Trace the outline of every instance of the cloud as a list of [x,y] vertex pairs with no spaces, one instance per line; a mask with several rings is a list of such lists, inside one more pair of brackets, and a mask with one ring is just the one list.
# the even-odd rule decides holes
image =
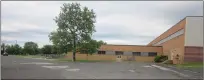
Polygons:
[[103,40],[110,44],[122,44],[145,45],[175,24],[182,19],[187,16],[203,16],[203,5],[202,1],[67,1],[69,2],[63,1],[6,1],[2,1],[1,9],[2,13],[1,17],[2,25],[2,29],[1,27],[2,32],[1,34],[2,40],[12,44],[16,40],[22,45],[27,41],[32,41],[36,42],[41,46],[45,44],[51,44],[48,37],[49,33],[57,28],[57,27],[54,21],[54,17],[58,15],[60,11],[60,6],[64,3],[78,2],[83,6],[87,6],[88,8],[93,9],[97,16],[97,23],[95,23],[96,28],[97,32],[93,36],[93,38],[99,40]]

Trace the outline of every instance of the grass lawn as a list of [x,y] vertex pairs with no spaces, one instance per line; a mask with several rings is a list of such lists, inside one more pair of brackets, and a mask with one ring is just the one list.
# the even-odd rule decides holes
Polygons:
[[203,66],[203,62],[187,62],[187,63],[175,65],[178,67],[181,68],[202,68]]
[[43,56],[35,55],[15,55],[18,57],[31,58],[45,58]]

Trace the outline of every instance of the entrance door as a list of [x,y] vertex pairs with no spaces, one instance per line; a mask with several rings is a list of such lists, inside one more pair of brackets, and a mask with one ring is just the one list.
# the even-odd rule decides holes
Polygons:
[[117,55],[116,57],[116,61],[119,62],[123,61],[122,60],[122,56],[121,55]]
[[135,55],[132,55],[131,61],[135,61]]
[[173,60],[174,55],[174,51],[172,50],[170,54],[172,54],[170,56],[170,60]]

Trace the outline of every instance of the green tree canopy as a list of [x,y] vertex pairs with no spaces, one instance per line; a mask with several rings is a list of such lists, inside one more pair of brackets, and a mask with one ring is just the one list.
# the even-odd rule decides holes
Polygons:
[[22,54],[22,48],[17,44],[13,45],[7,45],[5,46],[6,50],[7,53],[10,54],[14,55],[18,55]]
[[33,42],[26,42],[24,45],[23,53],[25,54],[36,55],[34,54],[39,54],[39,51],[37,43]]
[[44,45],[42,49],[41,50],[42,54],[52,54],[52,45]]
[[106,43],[100,40],[101,41],[93,40],[88,41],[90,42],[79,44],[82,46],[78,47],[78,49],[77,50],[81,53],[91,54],[92,56],[92,54],[97,52],[98,48],[100,48],[100,46],[106,44]]
[[91,35],[92,37],[93,32],[95,32],[95,25],[94,27],[95,19],[96,16],[92,9],[88,9],[87,7],[80,7],[82,6],[78,3],[65,3],[61,6],[61,10],[58,16],[54,19],[58,26],[57,31],[53,32],[49,35],[50,39],[53,43],[53,44],[57,46],[61,52],[66,53],[69,51],[73,51],[73,59],[75,62],[75,58],[76,48],[78,43],[85,43],[91,40]]
[[60,34],[57,32],[51,32],[49,36],[49,39],[52,41],[53,45],[53,51],[59,53],[57,54],[67,53],[67,52],[72,50],[72,44],[67,42],[64,42],[67,40],[69,39],[67,39],[63,40],[65,39],[62,40],[61,38],[63,38],[59,36],[61,35],[65,36],[65,34]]
[[51,54],[60,54],[60,51],[57,46],[53,45],[52,48],[51,52],[53,53]]
[[11,45],[5,45],[5,49],[6,53],[11,54],[13,54],[15,50],[13,46]]

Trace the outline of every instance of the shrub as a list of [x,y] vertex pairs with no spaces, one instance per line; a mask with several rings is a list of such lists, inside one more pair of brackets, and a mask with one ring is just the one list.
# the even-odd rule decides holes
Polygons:
[[159,62],[159,59],[162,57],[160,56],[155,56],[154,61],[155,62]]
[[163,55],[159,55],[161,56],[155,56],[154,61],[155,62],[162,62],[168,59],[168,57]]
[[160,59],[161,63],[162,62],[166,60],[168,60],[168,56],[166,56],[162,55]]

